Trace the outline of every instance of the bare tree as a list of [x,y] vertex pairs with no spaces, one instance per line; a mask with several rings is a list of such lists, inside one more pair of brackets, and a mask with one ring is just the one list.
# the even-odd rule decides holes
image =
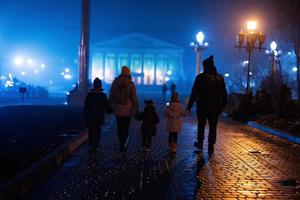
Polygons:
[[300,75],[299,77],[300,71],[300,18],[300,0],[275,0],[277,1],[273,1],[273,5],[277,6],[276,7],[275,12],[276,10],[276,15],[278,27],[281,32],[283,37],[292,45],[296,56],[297,78],[297,92],[299,102],[300,100]]

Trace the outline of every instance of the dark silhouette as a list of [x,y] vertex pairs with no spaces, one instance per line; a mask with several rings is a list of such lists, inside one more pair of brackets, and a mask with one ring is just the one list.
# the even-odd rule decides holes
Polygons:
[[160,123],[159,122],[159,117],[156,112],[155,109],[154,104],[152,100],[146,100],[144,101],[145,105],[144,111],[137,115],[136,114],[136,119],[140,121],[142,121],[141,130],[142,138],[142,142],[143,150],[145,151],[149,151],[150,149],[152,138],[152,137],[156,135],[156,124]]
[[96,78],[93,83],[93,87],[89,92],[86,97],[84,103],[84,110],[83,112],[86,123],[88,127],[88,140],[92,151],[98,148],[99,147],[99,143],[101,131],[101,125],[103,125],[105,120],[105,111],[110,114],[111,110],[109,107],[107,96],[103,91],[102,87],[102,83],[100,79]]
[[172,82],[172,84],[170,86],[170,90],[171,94],[175,92],[176,90],[176,86],[174,82]]
[[168,89],[166,84],[165,82],[162,86],[162,101],[165,102],[166,98],[166,94]]
[[217,73],[217,70],[214,64],[213,56],[210,56],[209,58],[203,61],[204,72],[198,75],[195,80],[187,107],[188,112],[192,107],[194,102],[196,101],[196,109],[198,121],[198,141],[194,145],[202,150],[203,146],[204,135],[206,120],[208,120],[209,126],[209,139],[208,137],[209,145],[209,150],[213,152],[213,146],[216,140],[216,135],[218,119],[222,111],[226,104],[227,100],[227,93],[223,76]]
[[182,125],[181,116],[185,116],[185,113],[183,108],[181,107],[179,99],[179,96],[177,92],[174,92],[171,96],[171,98],[170,105],[169,105],[165,108],[164,115],[166,118],[167,116],[167,129],[169,133],[169,140],[168,138],[169,146],[169,151],[172,152],[176,152],[177,150],[177,137],[179,132],[180,132]]
[[114,113],[117,119],[117,127],[119,139],[120,147],[120,152],[126,152],[126,147],[128,136],[129,128],[131,117],[135,115],[139,111],[137,94],[135,86],[131,78],[130,74],[130,70],[127,66],[123,66],[121,71],[121,75],[114,79],[110,91],[109,101],[114,111]]

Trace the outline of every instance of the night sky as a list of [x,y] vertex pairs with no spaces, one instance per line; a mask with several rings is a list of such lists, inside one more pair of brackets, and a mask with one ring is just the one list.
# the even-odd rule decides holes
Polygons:
[[[239,31],[248,19],[254,19],[259,22],[259,26],[267,35],[267,45],[272,40],[278,39],[275,29],[275,22],[270,2],[266,0],[251,0],[245,1],[229,0],[116,0],[91,0],[92,5],[91,16],[91,44],[133,32],[141,32],[178,45],[185,48],[184,63],[190,70],[194,71],[196,54],[189,48],[189,43],[194,40],[197,31],[203,31],[210,46],[204,53],[203,57],[207,57],[211,54],[215,55],[217,66],[220,72],[231,71],[238,62],[246,58],[246,51],[239,52],[234,48],[235,42],[235,33]],[[57,62],[75,66],[74,61],[77,57],[80,33],[81,0],[0,0],[0,59],[9,61],[17,54],[26,52],[55,67]]]

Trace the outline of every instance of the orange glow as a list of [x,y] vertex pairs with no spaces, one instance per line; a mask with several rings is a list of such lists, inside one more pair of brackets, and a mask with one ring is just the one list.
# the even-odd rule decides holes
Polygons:
[[250,31],[255,31],[257,28],[257,21],[248,21],[247,24],[247,29]]

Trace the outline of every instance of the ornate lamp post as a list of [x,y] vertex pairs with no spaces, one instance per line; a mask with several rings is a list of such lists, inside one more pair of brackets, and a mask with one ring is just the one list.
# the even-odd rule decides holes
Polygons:
[[279,57],[281,53],[281,51],[277,49],[277,43],[274,41],[273,40],[270,44],[270,50],[266,50],[265,52],[266,54],[271,56],[272,60],[271,71],[271,76],[273,80],[276,69],[276,60],[279,66],[279,70],[280,76],[281,79],[281,66],[280,62]]
[[208,42],[204,42],[204,37],[205,37],[203,33],[201,32],[199,32],[196,36],[196,38],[197,42],[191,42],[190,45],[193,50],[197,53],[196,66],[196,75],[200,74],[201,58],[201,52],[206,49],[207,49],[209,45]]
[[236,47],[240,50],[241,49],[246,49],[246,50],[248,54],[248,59],[247,78],[246,93],[250,91],[250,74],[251,58],[252,52],[256,49],[258,49],[260,53],[262,49],[266,49],[261,46],[264,44],[266,36],[265,35],[262,31],[258,32],[257,30],[256,32],[257,22],[255,21],[248,21],[247,24],[247,32],[244,32],[242,29],[237,35],[237,37],[238,45],[234,46]]

